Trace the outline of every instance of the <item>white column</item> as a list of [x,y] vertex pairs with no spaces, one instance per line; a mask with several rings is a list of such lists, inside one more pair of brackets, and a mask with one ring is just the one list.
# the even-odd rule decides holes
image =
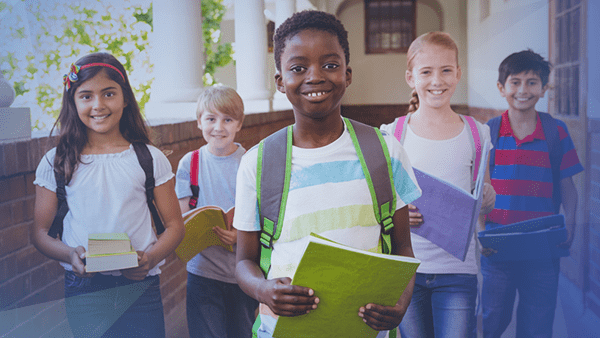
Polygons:
[[155,76],[151,89],[150,99],[146,106],[145,114],[152,124],[160,123],[160,120],[195,120],[196,101],[202,90],[202,79],[204,63],[202,33],[202,22],[201,3],[197,0],[180,0],[176,1],[156,0],[153,4],[153,29],[151,57],[154,65],[153,72]]
[[266,24],[264,14],[264,0],[235,0],[234,8],[236,75],[237,91],[243,99],[246,113],[261,112],[266,112],[271,110],[270,92],[267,85],[266,59],[267,57],[267,41]]
[[[285,20],[293,15],[296,11],[296,0],[277,0],[276,3],[276,15],[275,28],[277,29]],[[273,110],[287,110],[292,109],[292,105],[287,98],[286,95],[276,90],[273,99]]]

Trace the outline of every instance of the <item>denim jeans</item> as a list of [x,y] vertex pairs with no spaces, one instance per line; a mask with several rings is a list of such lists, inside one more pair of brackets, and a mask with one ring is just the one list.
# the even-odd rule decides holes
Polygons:
[[68,321],[75,337],[153,337],[161,338],[165,337],[165,327],[162,301],[161,297],[159,277],[155,276],[147,277],[143,280],[137,281],[130,280],[122,276],[109,276],[98,273],[91,278],[80,278],[70,271],[65,271],[65,301]]
[[187,289],[187,318],[190,337],[241,338],[252,337],[252,328],[255,318],[255,312],[258,307],[258,302],[244,293],[237,284],[227,283],[195,275],[188,272]]
[[559,259],[494,262],[483,256],[481,260],[481,268],[483,277],[482,296],[483,324],[484,338],[500,337],[510,323],[517,290],[519,294],[519,303],[517,309],[516,337],[531,338],[544,337],[551,338],[557,298],[559,267]]
[[402,338],[429,337],[449,337],[466,338],[475,336],[476,320],[475,316],[477,292],[477,276],[469,274],[425,274],[417,273],[411,302],[399,327]]

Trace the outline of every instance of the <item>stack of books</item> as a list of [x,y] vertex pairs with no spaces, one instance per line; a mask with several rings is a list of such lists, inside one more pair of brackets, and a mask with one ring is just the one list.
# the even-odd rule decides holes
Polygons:
[[99,234],[89,234],[88,239],[88,249],[86,255],[86,272],[99,272],[126,269],[138,266],[137,252],[133,248],[127,233],[101,233]]

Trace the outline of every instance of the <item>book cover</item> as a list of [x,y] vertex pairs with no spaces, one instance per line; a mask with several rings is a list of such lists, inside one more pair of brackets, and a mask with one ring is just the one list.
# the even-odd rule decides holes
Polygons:
[[138,266],[138,257],[137,252],[134,251],[133,247],[130,247],[130,251],[122,253],[102,254],[93,255],[89,254],[86,254],[86,263],[85,268],[87,273],[118,270],[136,267]]
[[489,145],[485,144],[482,150],[482,157],[474,190],[472,194],[448,182],[413,168],[418,183],[422,191],[422,195],[412,203],[418,208],[423,217],[424,223],[417,227],[411,227],[411,232],[427,239],[460,260],[464,261],[475,230],[482,202],[485,172],[489,150]]
[[292,280],[292,284],[312,288],[320,300],[317,308],[308,314],[295,317],[279,317],[273,335],[275,337],[376,337],[379,332],[366,325],[358,315],[359,308],[369,303],[392,306],[397,302],[420,263],[418,259],[407,257],[374,253],[352,248],[311,235],[307,246]]
[[226,212],[217,206],[205,206],[203,207],[191,210],[183,215],[185,228],[185,237],[175,251],[177,255],[182,261],[187,262],[203,250],[211,246],[221,246],[232,252],[233,250],[232,246],[223,243],[212,229],[214,225],[227,230],[231,230],[234,216],[234,206]]
[[557,244],[564,242],[567,238],[564,215],[553,215],[544,217],[537,218],[504,226],[498,226],[478,233],[478,238],[482,246],[486,248],[491,248],[498,251],[487,257],[493,261],[509,261],[539,259],[544,259],[567,256],[570,254],[567,249],[558,248]]
[[130,239],[126,233],[99,233],[95,234],[88,234],[88,247],[87,252],[91,255],[109,254],[116,253],[122,253],[130,251]]

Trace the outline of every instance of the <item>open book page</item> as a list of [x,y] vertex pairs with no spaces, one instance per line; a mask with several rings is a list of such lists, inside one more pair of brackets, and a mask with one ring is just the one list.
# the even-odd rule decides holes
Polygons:
[[279,317],[273,335],[275,337],[376,337],[378,332],[366,325],[358,315],[359,308],[369,303],[391,306],[396,304],[411,278],[415,273],[420,261],[415,258],[374,253],[352,248],[324,239],[311,236],[298,267],[293,277],[292,284],[312,288],[320,300],[317,309],[308,314],[295,317]]
[[478,169],[478,175],[473,195],[451,183],[413,168],[419,185],[422,190],[422,196],[413,202],[423,216],[424,222],[420,227],[411,227],[411,232],[427,239],[448,252],[458,259],[465,260],[468,248],[474,233],[481,206],[485,172],[489,150],[487,142],[483,147],[480,165]]
[[185,262],[187,262],[199,253],[208,247],[213,246],[221,246],[230,251],[233,251],[232,246],[224,244],[214,232],[213,227],[217,226],[223,229],[231,230],[232,226],[234,211],[233,207],[226,212],[220,208],[215,206],[205,206],[205,207],[194,209],[184,214],[185,237],[175,251],[179,258]]

